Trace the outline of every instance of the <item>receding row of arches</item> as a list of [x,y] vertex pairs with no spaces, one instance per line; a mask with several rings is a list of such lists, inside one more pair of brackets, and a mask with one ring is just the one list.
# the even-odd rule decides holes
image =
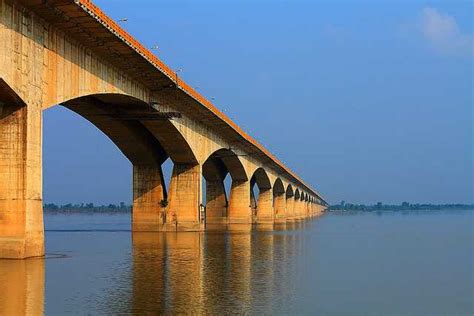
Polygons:
[[[258,222],[263,223],[289,219],[297,219],[307,217],[310,212],[309,204],[317,202],[310,195],[295,187],[291,184],[287,184],[286,188],[281,178],[277,178],[272,182],[265,169],[261,167],[254,170],[251,176],[247,175],[244,167],[236,154],[229,149],[219,149],[209,157],[203,165],[203,187],[205,191],[203,206],[205,210],[205,222],[221,224],[228,222],[229,218],[239,217],[241,218],[250,217],[251,222]],[[247,183],[248,194],[249,206],[243,204],[247,196],[240,188]]]
[[[309,205],[317,201],[306,192],[290,184],[285,184],[281,178],[271,179],[264,167],[246,169],[239,156],[229,148],[221,148],[211,153],[204,159],[206,149],[200,150],[200,144],[191,144],[172,120],[149,103],[127,95],[113,93],[88,95],[64,101],[61,105],[73,111],[91,122],[111,140],[131,163],[133,167],[133,202],[132,229],[137,231],[177,229],[178,224],[186,224],[180,228],[193,230],[200,229],[203,223],[221,222],[226,223],[230,219],[244,223],[272,221],[277,218],[304,217],[308,214]],[[17,200],[21,198],[14,193],[21,192],[23,183],[12,183],[9,179],[11,170],[18,172],[27,172],[18,168],[25,160],[26,151],[33,150],[41,153],[41,142],[40,133],[26,134],[26,139],[14,139],[12,135],[21,135],[26,111],[31,111],[25,103],[19,102],[19,97],[9,97],[11,93],[1,93],[3,110],[1,114],[0,135],[9,135],[8,139],[4,139],[5,144],[25,141],[28,146],[38,146],[38,148],[27,148],[22,153],[23,147],[14,145],[5,146],[1,149],[0,162],[6,171],[0,170],[0,183],[10,181],[9,185],[16,188],[0,192],[0,198],[7,200]],[[30,163],[41,169],[41,155],[38,160]],[[166,179],[163,165],[168,165],[170,177]],[[1,157],[17,157],[18,161],[1,159]],[[41,188],[40,184],[29,187]],[[18,129],[18,133],[10,132]]]
[[115,94],[103,94],[82,97],[64,102],[62,105],[87,119],[112,140],[133,165],[133,220],[134,230],[155,230],[157,225],[175,225],[179,222],[196,222],[196,216],[199,223],[225,223],[231,218],[254,222],[270,222],[277,218],[303,218],[307,213],[305,204],[314,202],[308,193],[290,184],[285,187],[281,178],[277,178],[272,183],[266,170],[261,167],[248,174],[239,156],[230,149],[224,148],[213,151],[200,167],[199,160],[188,141],[169,119],[157,116],[157,111],[146,102],[127,96]]

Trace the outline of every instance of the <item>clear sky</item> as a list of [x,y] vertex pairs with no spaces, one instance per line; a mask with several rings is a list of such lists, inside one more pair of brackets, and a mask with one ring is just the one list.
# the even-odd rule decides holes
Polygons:
[[[95,0],[112,19],[129,18],[122,26],[148,47],[158,45],[157,55],[174,69],[182,69],[180,75],[206,97],[215,99],[215,104],[310,184],[332,203],[342,200],[358,203],[395,202],[474,203],[473,122],[473,76],[474,68],[473,1],[265,1]],[[60,106],[44,112],[44,201],[58,203],[77,202],[114,203],[131,201],[131,165],[110,140],[84,119]]]

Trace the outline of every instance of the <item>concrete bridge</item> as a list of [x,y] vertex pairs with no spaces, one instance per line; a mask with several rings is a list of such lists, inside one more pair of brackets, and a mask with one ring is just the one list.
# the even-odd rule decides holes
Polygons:
[[[209,102],[181,79],[167,66],[88,0],[0,0],[0,258],[23,258],[44,255],[44,238],[42,200],[42,111],[56,105],[64,106],[90,121],[112,140],[133,165],[133,204],[132,231],[193,231],[209,229],[249,229],[255,225],[266,225],[271,228],[274,223],[306,219],[320,214],[326,203],[319,193],[313,189]],[[170,184],[165,184],[161,166],[169,157],[174,164]],[[230,192],[226,192],[224,179],[228,173],[231,178]],[[258,188],[258,196],[254,194],[254,187]]]

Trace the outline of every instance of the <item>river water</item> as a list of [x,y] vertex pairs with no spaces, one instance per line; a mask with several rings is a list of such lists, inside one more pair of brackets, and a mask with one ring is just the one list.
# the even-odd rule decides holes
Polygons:
[[473,225],[474,211],[436,211],[432,212],[333,213],[316,220],[288,225],[275,231],[260,231],[233,233],[130,233],[130,215],[79,214],[67,215],[45,214],[47,259],[0,260],[0,314],[32,314],[44,312],[51,315],[80,314],[167,313],[201,313],[212,314],[235,313],[265,314],[376,315],[468,315],[474,314],[473,301]]

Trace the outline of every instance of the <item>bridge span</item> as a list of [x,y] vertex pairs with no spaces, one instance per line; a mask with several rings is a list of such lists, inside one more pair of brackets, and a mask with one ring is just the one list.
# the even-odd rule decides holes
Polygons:
[[[42,198],[42,111],[56,105],[63,105],[91,122],[112,140],[133,165],[133,198],[132,231],[192,231],[210,229],[250,229],[255,225],[271,225],[318,216],[327,204],[324,198],[219,110],[187,84],[173,71],[110,18],[89,0],[0,0],[0,258],[23,258],[44,255],[43,203]],[[165,183],[161,166],[169,157],[174,164],[170,184]],[[230,192],[226,192],[224,178],[229,174],[231,178]],[[258,197],[253,192],[254,186],[258,187]]]

